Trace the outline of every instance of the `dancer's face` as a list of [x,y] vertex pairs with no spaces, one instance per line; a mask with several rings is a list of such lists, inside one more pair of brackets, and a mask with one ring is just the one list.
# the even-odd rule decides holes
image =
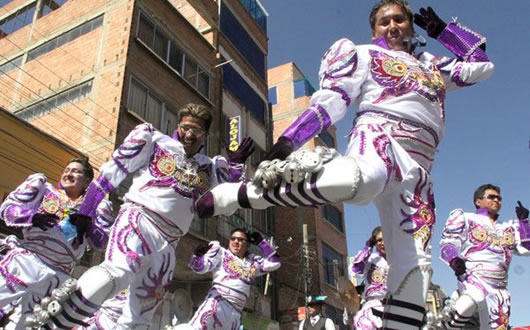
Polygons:
[[375,236],[376,242],[375,246],[377,251],[383,256],[386,256],[385,244],[384,243],[382,231]]
[[248,249],[249,241],[248,243],[248,238],[245,233],[237,231],[231,234],[229,245],[229,250],[235,255],[241,258],[245,256]]
[[412,23],[407,16],[403,9],[398,4],[389,4],[381,7],[377,12],[375,16],[376,19],[374,28],[372,31],[372,39],[374,40],[382,36],[384,37],[388,45],[392,50],[401,51],[408,51],[411,42],[405,42],[406,39],[410,39],[414,32]]
[[502,204],[502,198],[497,190],[491,189],[486,189],[482,198],[475,201],[476,205],[479,209],[487,209],[490,216],[494,216],[497,215],[501,208]]
[[78,162],[70,162],[65,168],[62,173],[60,181],[61,185],[66,193],[70,198],[75,199],[79,197],[84,191],[90,183],[90,179],[84,175],[83,169],[83,165]]
[[202,120],[198,118],[191,116],[184,116],[181,120],[178,126],[178,133],[180,142],[182,143],[185,151],[188,156],[191,156],[198,152],[203,144],[206,135],[206,131],[204,128],[204,124]]

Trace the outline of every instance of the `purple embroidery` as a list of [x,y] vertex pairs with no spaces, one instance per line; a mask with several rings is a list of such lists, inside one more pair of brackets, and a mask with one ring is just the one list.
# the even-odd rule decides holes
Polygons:
[[[346,104],[347,107],[349,107],[351,103],[351,99],[347,93],[346,91],[341,88],[336,86],[339,81],[338,80],[333,82],[331,87],[327,88],[328,89],[338,93],[341,94],[341,98],[343,99]],[[326,89],[325,87],[322,89]]]
[[509,295],[506,299],[500,293],[495,296],[498,298],[497,304],[489,308],[490,321],[489,322],[491,329],[508,329],[509,318],[510,314],[509,306],[511,305],[510,299]]
[[[117,229],[113,231],[113,237],[110,244],[116,243],[119,251],[125,255],[127,264],[133,272],[137,272],[136,265],[139,269],[141,266],[141,256],[139,254],[128,247],[127,242],[134,234],[141,242],[141,253],[145,255],[149,255],[152,253],[151,249],[142,234],[138,226],[141,213],[135,210],[130,210],[128,217],[128,224],[117,232],[117,237],[116,234]],[[109,248],[109,260],[112,261],[112,251],[115,246]],[[116,220],[116,225],[119,220],[121,220],[121,211],[117,221]]]
[[450,263],[450,261],[459,256],[458,250],[457,249],[454,245],[450,244],[446,244],[441,247],[441,258],[448,263]]
[[386,135],[381,135],[373,139],[373,143],[375,150],[385,165],[387,172],[387,176],[385,185],[387,185],[392,177],[392,173],[395,173],[396,178],[398,181],[402,181],[402,177],[401,172],[398,165],[394,163],[390,153],[389,147],[391,144],[389,137]]
[[[142,299],[141,315],[155,308],[161,300],[163,300],[170,285],[170,279],[172,279],[173,269],[170,270],[171,261],[171,257],[169,253],[163,255],[163,261],[158,271],[154,271],[151,266],[147,271],[147,278],[142,279],[142,286],[137,287],[137,289],[146,292],[143,294],[136,293],[137,297]],[[149,282],[146,282],[148,278]]]
[[222,281],[226,279],[239,279],[243,282],[249,285],[253,284],[256,273],[256,266],[253,264],[247,263],[243,260],[237,259],[230,254],[232,253],[225,253],[224,257],[222,262],[223,268],[227,275],[222,279]]
[[[401,198],[403,203],[411,209],[414,213],[407,213],[402,209],[401,211],[402,215],[406,217],[400,224],[404,232],[412,235],[414,239],[420,240],[424,249],[427,249],[431,239],[433,227],[435,222],[434,205],[434,196],[431,190],[431,186],[428,182],[428,176],[422,169],[418,169],[419,173],[419,178],[415,188],[413,197],[407,199],[402,193]],[[422,196],[422,192],[426,188],[427,202],[425,202]]]
[[[351,49],[347,51],[343,50],[345,43],[350,42],[350,41],[346,39],[342,39],[336,49],[332,49],[328,50],[324,56],[324,60],[326,61],[328,68],[327,72],[325,74],[324,79],[335,79],[339,77],[347,76],[351,76],[357,69],[358,63],[358,56],[355,48]],[[347,72],[343,70],[348,69]]]
[[5,284],[9,290],[13,293],[17,292],[16,286],[21,286],[28,289],[28,285],[23,281],[9,272],[9,267],[13,260],[17,255],[30,255],[30,252],[25,250],[12,250],[0,261],[0,274],[5,280]]
[[474,83],[468,83],[464,82],[461,78],[461,72],[464,64],[460,63],[455,67],[453,74],[451,76],[451,81],[453,81],[456,85],[460,87],[464,87],[474,85]]

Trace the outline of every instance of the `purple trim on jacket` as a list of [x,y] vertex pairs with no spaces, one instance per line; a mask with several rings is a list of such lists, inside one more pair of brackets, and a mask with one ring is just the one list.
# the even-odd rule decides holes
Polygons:
[[454,258],[459,257],[459,253],[457,247],[451,244],[446,244],[441,247],[441,258],[446,262],[449,264]]
[[268,241],[262,240],[258,245],[266,258],[272,261],[272,256],[273,258],[276,253],[276,250],[267,242]]
[[481,35],[458,23],[450,22],[440,34],[437,39],[443,45],[459,58],[464,60],[467,62],[488,62],[489,59],[484,50],[480,48],[480,45],[485,44],[486,38]]
[[523,220],[519,220],[519,232],[520,236],[521,244],[525,249],[530,250],[530,225],[528,219],[521,219]]
[[32,217],[39,212],[35,210],[30,209],[17,205],[8,205],[4,211],[1,215],[1,219],[5,222],[7,226],[20,227],[30,227],[33,221]]
[[202,272],[204,269],[204,256],[202,256],[192,255],[189,262],[189,267],[195,272]]
[[99,204],[104,198],[106,194],[114,189],[112,185],[104,176],[100,175],[97,179],[90,184],[88,188],[83,202],[79,209],[79,213],[94,218],[96,210]]
[[384,36],[382,36],[372,41],[373,44],[387,50],[391,50],[391,49],[385,39]]
[[481,208],[483,209],[477,209],[475,213],[481,215],[489,217],[489,214],[487,209],[485,208]]
[[228,171],[229,171],[228,178],[229,182],[238,182],[243,174],[243,170],[244,164],[232,162],[228,162],[229,166]]
[[290,140],[293,144],[293,149],[296,150],[308,141],[315,136],[328,129],[331,125],[331,118],[325,109],[319,105],[314,104],[298,117],[294,123],[290,125],[282,135]]
[[461,87],[465,87],[470,86],[475,84],[473,83],[467,83],[462,80],[460,76],[461,76],[462,67],[463,67],[462,63],[459,63],[456,67],[452,75],[451,76],[451,81],[453,81],[457,86]]
[[370,246],[366,246],[361,250],[359,251],[357,255],[356,255],[352,264],[352,270],[355,274],[360,275],[362,275],[366,266],[367,261],[370,256],[372,252],[372,248]]

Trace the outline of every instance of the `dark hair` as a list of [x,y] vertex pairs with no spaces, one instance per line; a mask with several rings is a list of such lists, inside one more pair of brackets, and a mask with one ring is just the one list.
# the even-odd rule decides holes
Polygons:
[[90,164],[88,159],[83,157],[77,157],[79,158],[74,158],[69,161],[68,161],[67,165],[71,163],[76,162],[81,164],[83,168],[83,175],[88,178],[92,181],[94,177],[94,172],[93,168]]
[[182,108],[177,111],[177,117],[179,124],[183,118],[187,116],[191,116],[196,118],[202,121],[204,125],[204,130],[208,131],[211,125],[212,121],[212,114],[209,108],[203,105],[191,103],[189,103]]
[[374,228],[372,232],[371,236],[375,241],[375,239],[378,234],[382,232],[382,227],[380,226],[378,226]]
[[250,235],[248,230],[242,227],[239,227],[234,229],[230,232],[230,236],[231,235],[236,232],[240,232],[244,234],[245,234],[246,238],[249,239]]
[[476,200],[478,200],[484,198],[485,191],[489,189],[495,190],[499,195],[501,192],[500,188],[494,185],[490,184],[483,184],[475,190],[473,198],[473,203],[477,209]]
[[376,15],[380,8],[381,8],[386,5],[390,4],[394,4],[402,8],[402,9],[408,18],[412,25],[413,19],[413,13],[412,9],[406,0],[381,0],[373,6],[371,11],[370,14],[369,19],[370,25],[372,30],[374,30],[376,22]]

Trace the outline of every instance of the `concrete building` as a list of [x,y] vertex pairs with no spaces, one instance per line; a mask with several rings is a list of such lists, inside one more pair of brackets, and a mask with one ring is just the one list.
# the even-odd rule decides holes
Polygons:
[[[344,221],[344,211],[342,203],[332,205],[327,205],[316,208],[303,207],[295,208],[288,208],[276,207],[274,211],[276,231],[279,235],[280,247],[279,253],[284,261],[287,257],[290,262],[282,262],[282,267],[276,272],[279,300],[279,318],[282,329],[297,329],[298,320],[297,315],[298,307],[304,306],[305,286],[305,281],[309,281],[308,294],[315,295],[327,295],[327,303],[324,309],[327,316],[333,319],[338,328],[347,329],[342,323],[343,302],[339,299],[336,287],[336,280],[341,277],[348,277],[347,266],[347,248]],[[272,111],[274,126],[273,136],[274,140],[303,112],[309,107],[309,101],[314,89],[308,80],[295,64],[291,62],[269,69],[268,77],[269,87],[269,99],[272,106]],[[335,128],[331,126],[328,131],[323,133],[307,142],[302,148],[312,149],[319,145],[336,148]],[[310,264],[309,271],[305,271],[301,249],[303,224],[307,224],[308,228]],[[338,269],[334,270],[333,263],[336,259],[338,264]]]
[[[176,110],[188,102],[203,104],[213,109],[214,119],[204,153],[211,155],[220,154],[231,141],[234,146],[244,136],[252,137],[258,150],[249,162],[249,174],[270,144],[271,117],[267,94],[267,55],[268,51],[266,27],[267,13],[258,0],[99,0],[85,1],[63,0],[0,0],[0,106],[88,156],[96,169],[110,158],[111,154],[133,127],[142,122],[149,122],[162,132],[171,134],[176,127]],[[258,229],[271,237],[273,228],[270,211],[247,211],[229,218],[194,221],[191,231],[180,243],[174,285],[171,289],[175,303],[168,304],[181,311],[180,319],[184,321],[201,302],[210,284],[210,278],[196,276],[186,266],[190,254],[199,242],[216,239],[226,242],[231,228],[241,224]],[[248,322],[253,322],[252,315],[259,315],[269,321],[274,309],[272,295],[263,296],[257,288],[248,304]],[[127,188],[126,181],[110,196],[117,201]]]

